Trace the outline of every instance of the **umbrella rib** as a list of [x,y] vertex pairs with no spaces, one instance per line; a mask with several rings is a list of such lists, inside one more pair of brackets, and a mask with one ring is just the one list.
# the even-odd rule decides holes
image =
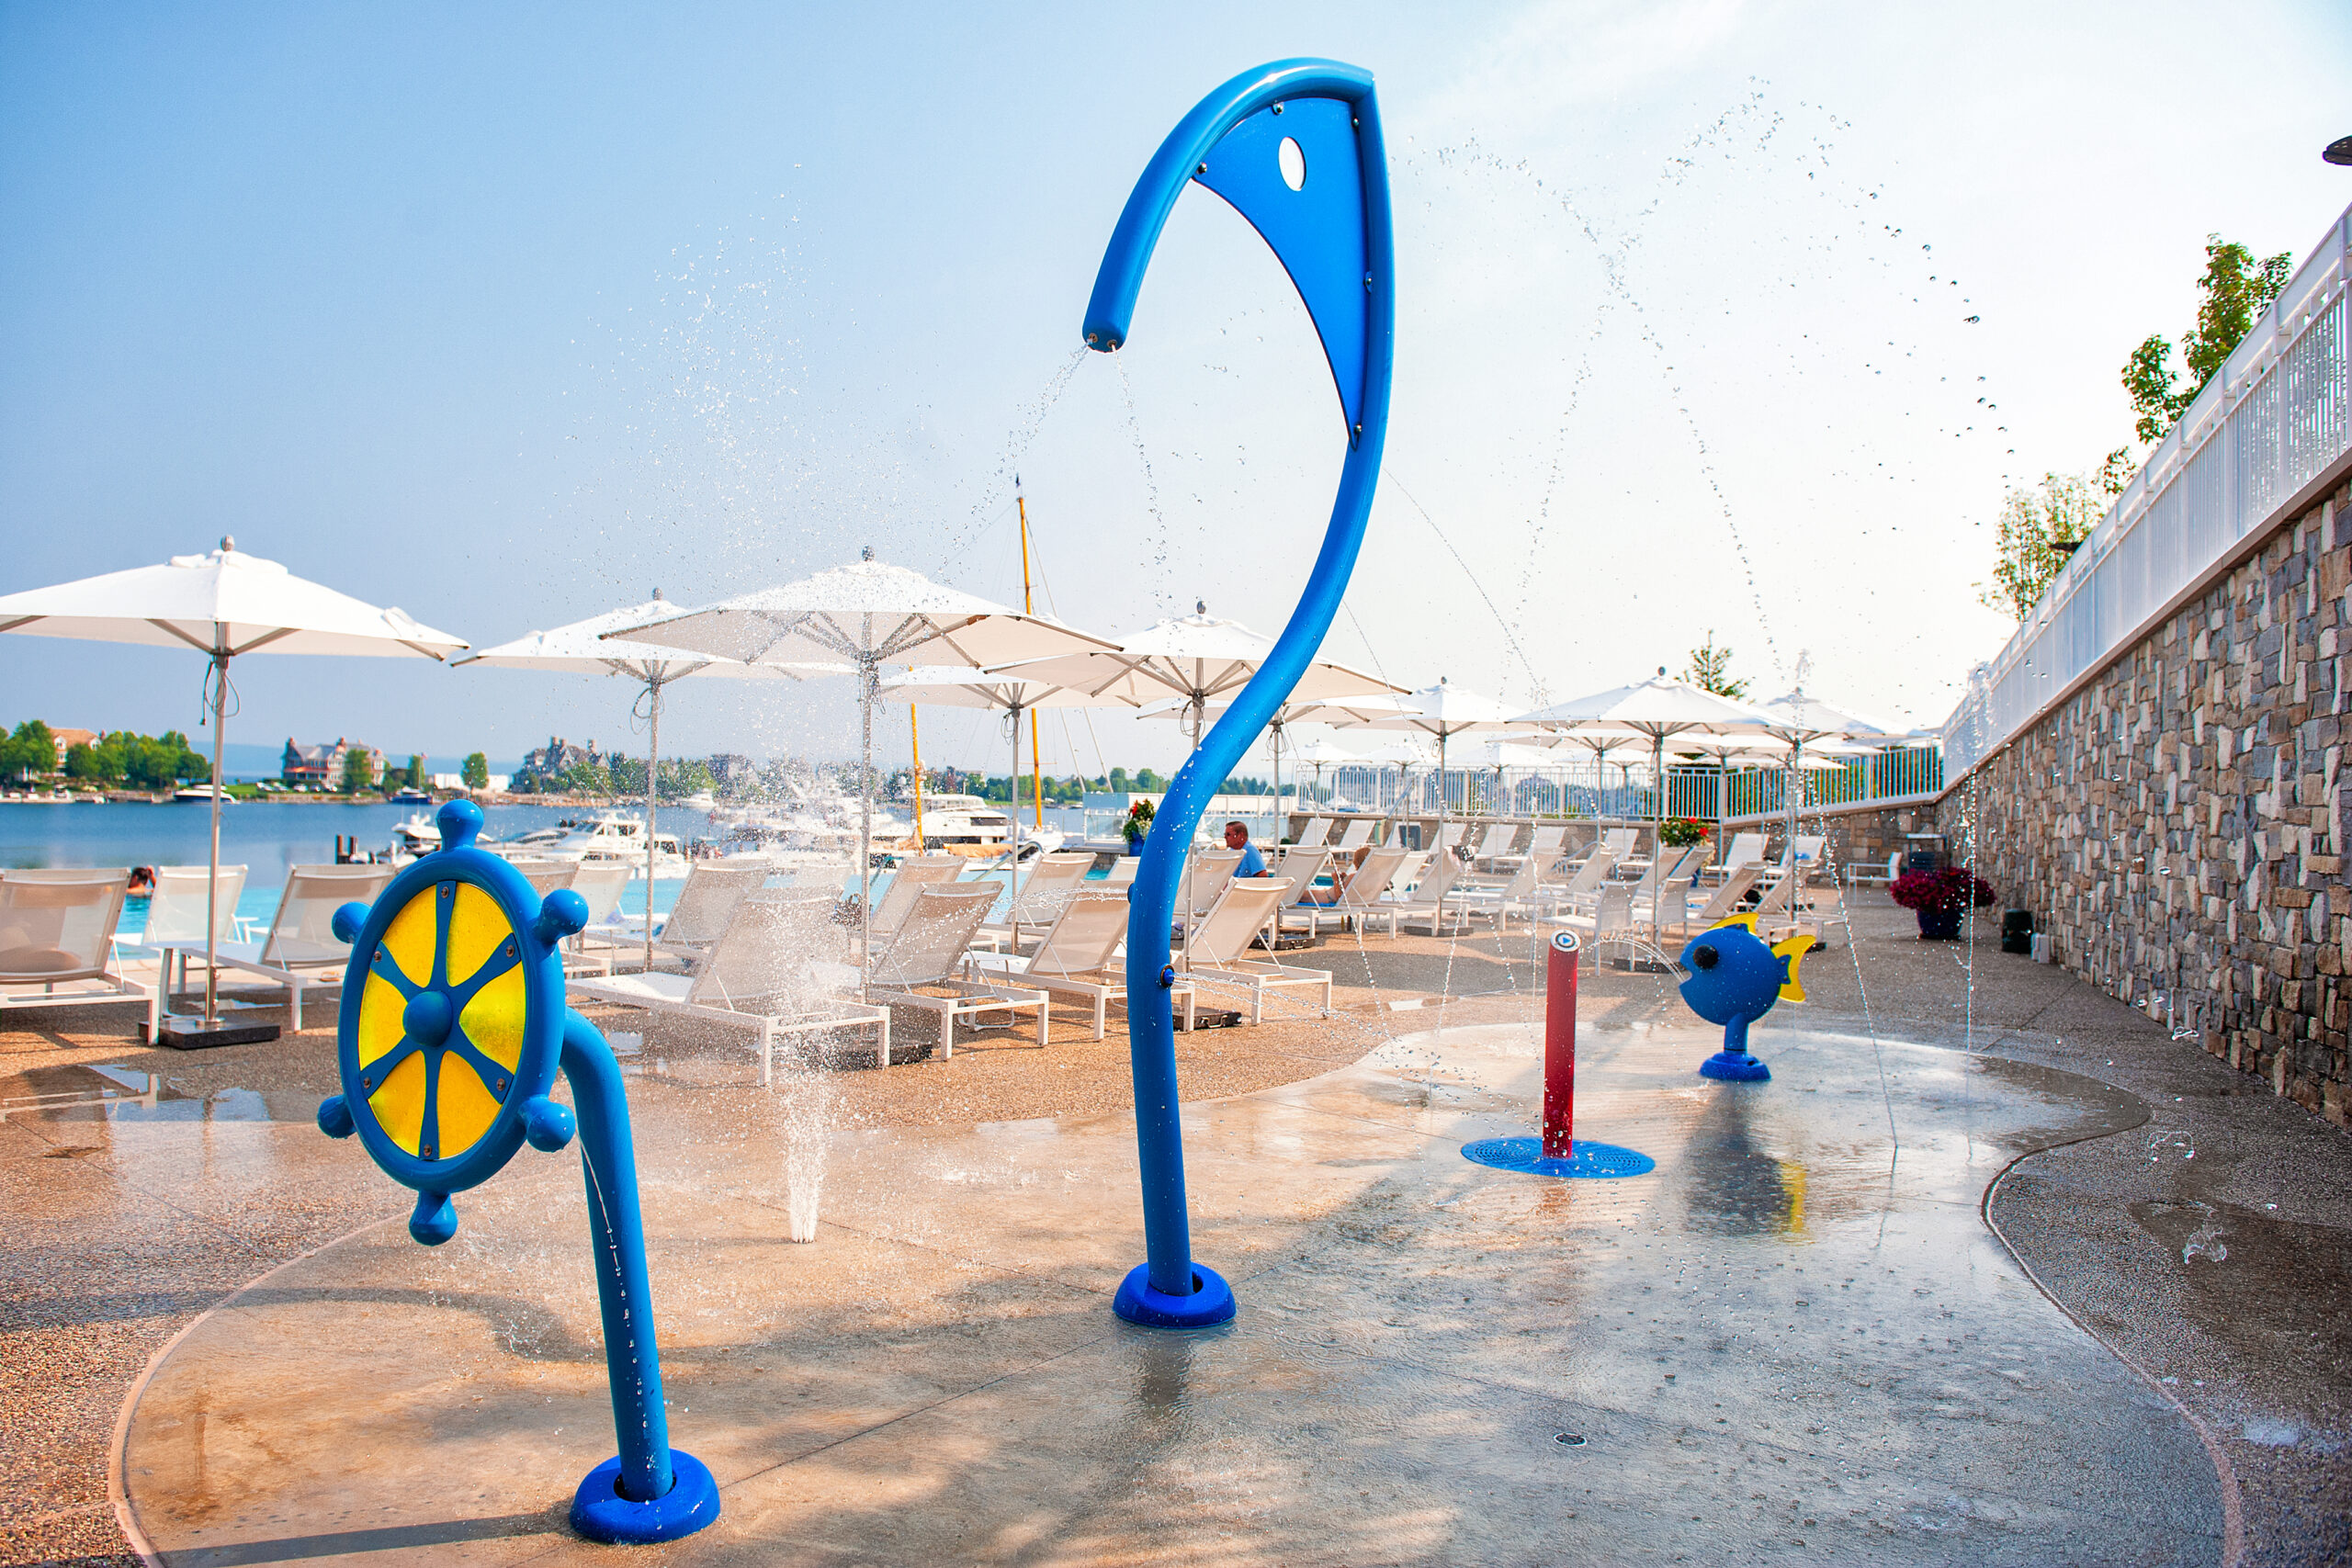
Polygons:
[[0,623],[0,633],[9,632],[35,623],[48,617],[38,615],[30,615],[17,618]]
[[[289,627],[278,627],[258,637],[243,646],[232,649],[220,649],[216,651],[225,656],[233,657],[254,651],[273,642],[296,635],[300,628]],[[431,657],[441,657],[403,639],[393,639],[401,641],[402,646],[414,648]]]
[[212,645],[192,637],[177,626],[167,620],[149,617],[147,623],[178,638],[191,647],[209,655],[216,651]]

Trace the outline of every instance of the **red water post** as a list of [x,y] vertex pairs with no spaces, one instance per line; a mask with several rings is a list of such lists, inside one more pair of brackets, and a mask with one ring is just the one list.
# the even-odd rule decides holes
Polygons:
[[1555,935],[1548,945],[1543,1130],[1543,1155],[1548,1158],[1571,1158],[1576,1038],[1577,985],[1581,945],[1575,932],[1564,931]]

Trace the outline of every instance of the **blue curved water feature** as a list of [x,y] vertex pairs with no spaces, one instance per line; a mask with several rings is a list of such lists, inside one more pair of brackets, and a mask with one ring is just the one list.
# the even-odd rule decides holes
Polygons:
[[1192,1258],[1183,1179],[1171,1005],[1170,933],[1183,855],[1211,795],[1259,735],[1321,645],[1341,602],[1362,542],[1379,471],[1389,407],[1395,314],[1391,218],[1385,152],[1373,79],[1363,69],[1328,60],[1293,58],[1237,74],[1193,107],[1162,143],[1128,198],[1099,272],[1083,326],[1087,345],[1105,354],[1123,346],[1157,237],[1189,182],[1212,189],[1250,222],[1285,267],[1317,327],[1335,381],[1349,447],[1323,545],[1297,604],[1262,666],[1175,776],[1146,842],[1132,893],[1127,953],[1130,1032],[1148,1261],[1128,1275],[1114,1303],[1121,1317],[1153,1326],[1193,1326],[1229,1319],[1236,1308],[1227,1282]]

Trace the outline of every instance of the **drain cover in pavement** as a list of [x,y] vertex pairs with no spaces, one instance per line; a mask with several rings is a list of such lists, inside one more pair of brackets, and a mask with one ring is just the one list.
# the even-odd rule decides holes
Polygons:
[[1498,1169],[1564,1179],[1613,1179],[1645,1175],[1655,1169],[1655,1159],[1627,1148],[1579,1139],[1574,1140],[1567,1158],[1544,1157],[1540,1138],[1523,1136],[1478,1140],[1462,1146],[1463,1156],[1473,1162]]

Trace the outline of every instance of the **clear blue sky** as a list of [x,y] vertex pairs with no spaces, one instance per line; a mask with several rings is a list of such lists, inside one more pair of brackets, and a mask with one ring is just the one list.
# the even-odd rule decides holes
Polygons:
[[[1261,248],[1203,192],[1186,198],[1155,267],[1123,367],[1093,359],[1039,422],[1032,406],[1070,353],[1101,244],[1149,150],[1198,95],[1244,64],[1296,52],[1351,58],[1378,73],[1393,143],[1402,271],[1398,409],[1373,540],[1331,651],[1418,685],[1442,675],[1511,697],[1566,696],[1674,665],[1712,628],[1770,695],[1805,649],[1827,694],[1932,722],[2006,627],[1972,601],[2006,479],[2087,465],[2129,434],[2114,369],[2143,333],[2187,325],[2206,231],[2301,254],[2352,197],[2317,149],[2352,128],[2352,25],[2340,6],[2253,5],[2221,29],[2199,7],[1989,6],[1961,12],[1723,2],[1639,6],[1204,6],[1178,27],[1122,9],[0,6],[0,589],[28,587],[207,547],[222,532],[302,573],[485,644],[643,596],[707,600],[854,557],[860,544],[978,592],[1017,597],[1005,477],[1022,468],[1058,612],[1114,634],[1194,600],[1274,631],[1324,521],[1338,427],[1305,320]],[[236,739],[362,736],[398,752],[516,754],[547,733],[626,741],[628,694],[611,682],[396,662],[250,659]],[[194,730],[199,670],[171,652],[0,637],[0,720]],[[664,736],[682,750],[847,751],[855,737],[849,684],[680,690]],[[1049,741],[1080,765],[1171,761],[1173,728],[1103,720]],[[1003,756],[983,719],[926,717],[927,759],[974,763]]]

